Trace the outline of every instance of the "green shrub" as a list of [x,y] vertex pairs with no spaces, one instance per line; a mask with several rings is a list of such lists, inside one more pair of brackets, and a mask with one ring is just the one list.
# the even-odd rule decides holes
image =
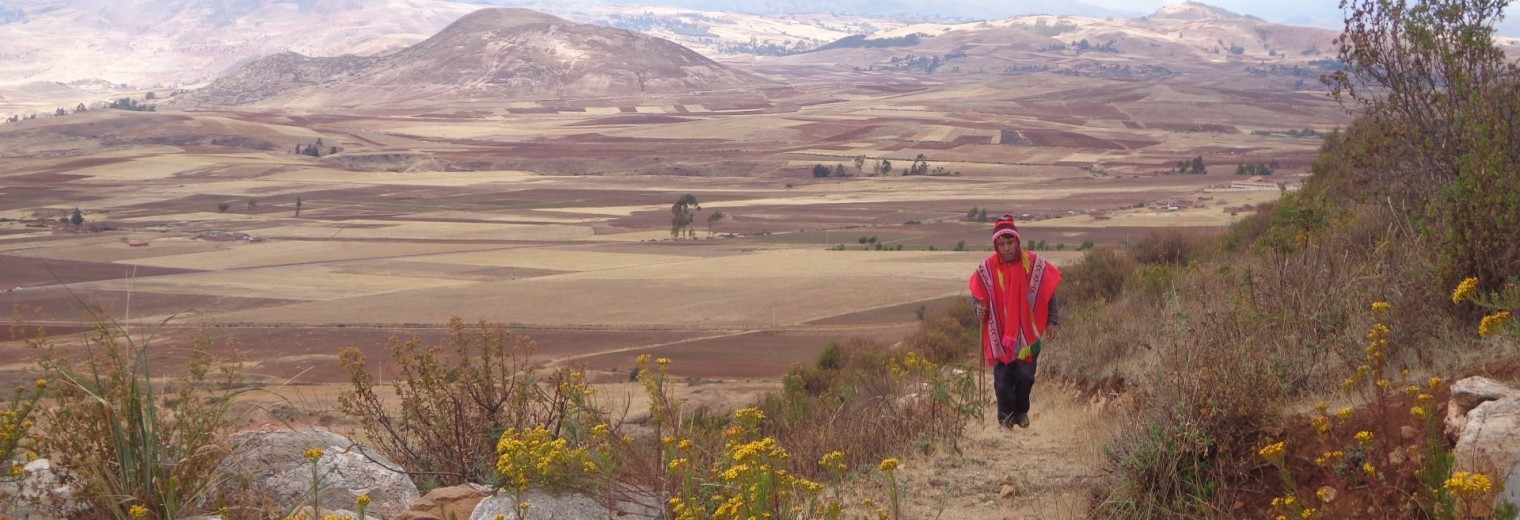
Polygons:
[[1088,252],[1079,263],[1064,270],[1061,297],[1063,301],[1072,304],[1081,304],[1086,302],[1111,300],[1121,293],[1135,270],[1135,263],[1127,252],[1113,247],[1099,247]]

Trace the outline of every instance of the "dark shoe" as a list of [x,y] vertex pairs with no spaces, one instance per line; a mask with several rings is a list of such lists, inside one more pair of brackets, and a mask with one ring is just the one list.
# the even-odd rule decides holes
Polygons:
[[1015,417],[1015,421],[1020,428],[1028,428],[1030,425],[1030,418],[1028,414],[1017,414]]

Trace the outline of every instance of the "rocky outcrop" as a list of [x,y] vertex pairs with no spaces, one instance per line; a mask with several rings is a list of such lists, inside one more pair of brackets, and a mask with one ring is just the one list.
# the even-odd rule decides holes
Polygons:
[[408,510],[395,518],[395,520],[452,520],[469,518],[480,502],[491,495],[490,488],[468,485],[460,485],[434,489],[412,504]]
[[271,432],[245,432],[236,437],[238,448],[226,463],[227,477],[222,486],[247,486],[243,489],[229,489],[224,491],[263,494],[276,503],[293,507],[311,503],[312,464],[302,456],[309,449],[318,448],[324,451],[316,463],[317,473],[323,487],[318,498],[323,509],[356,509],[356,498],[366,493],[371,499],[367,512],[377,516],[390,517],[403,513],[419,496],[419,492],[407,475],[394,469],[399,467],[383,455],[359,446],[348,438],[323,430],[292,431],[282,430]]
[[[1496,499],[1495,506],[1506,501],[1520,505],[1520,392],[1490,379],[1472,376],[1452,384],[1445,433],[1455,439],[1454,456],[1454,471],[1479,472],[1490,476],[1498,486],[1502,483],[1504,490]],[[1469,513],[1482,518],[1489,514],[1485,507],[1479,507]]]
[[8,496],[13,510],[0,515],[9,514],[17,518],[43,520],[71,518],[86,509],[87,505],[76,499],[82,484],[76,476],[56,467],[47,459],[37,459],[24,464],[20,480],[0,482],[0,496]]
[[[605,518],[609,517],[609,508],[586,496],[575,494],[555,495],[536,489],[526,491],[521,500],[527,504],[526,518],[553,518],[558,519]],[[500,515],[507,520],[522,520],[515,500],[510,492],[503,491],[481,501],[468,520],[490,520]],[[616,511],[611,512],[610,517],[629,520],[650,519],[661,518],[663,512],[656,508],[628,503],[620,503]]]

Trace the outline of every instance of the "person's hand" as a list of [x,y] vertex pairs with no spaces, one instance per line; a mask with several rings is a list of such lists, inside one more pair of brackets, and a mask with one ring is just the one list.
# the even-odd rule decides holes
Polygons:
[[1047,329],[1044,336],[1044,339],[1051,340],[1056,339],[1060,335],[1059,332],[1061,328],[1058,324],[1051,324]]
[[985,322],[987,319],[987,311],[986,307],[979,302],[974,303],[975,310],[979,320]]

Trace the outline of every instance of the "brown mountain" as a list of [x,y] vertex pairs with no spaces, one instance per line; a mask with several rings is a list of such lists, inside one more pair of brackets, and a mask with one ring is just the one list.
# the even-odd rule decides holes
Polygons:
[[775,87],[774,83],[725,66],[668,41],[625,30],[575,23],[531,10],[498,8],[474,11],[423,42],[382,57],[309,58],[286,53],[257,60],[176,102],[194,105],[259,105],[292,108],[412,105],[434,105],[501,100],[563,99],[671,94],[730,89]]

